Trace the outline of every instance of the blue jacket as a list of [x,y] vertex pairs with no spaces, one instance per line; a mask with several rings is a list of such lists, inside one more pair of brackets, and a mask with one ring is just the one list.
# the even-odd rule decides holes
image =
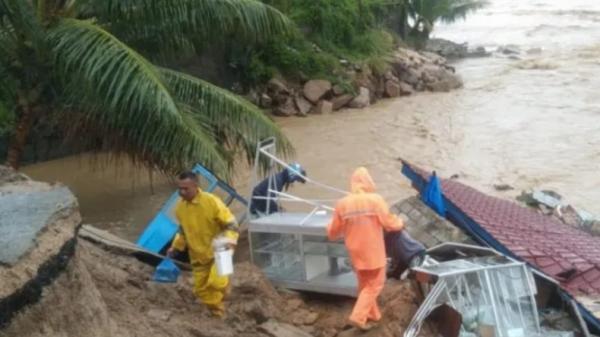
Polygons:
[[[258,214],[258,212],[267,213],[267,200],[263,199],[254,199],[254,197],[267,197],[269,186],[269,178],[267,177],[257,185],[253,190],[250,210],[251,214]],[[286,186],[292,183],[287,170],[283,170],[272,177],[272,189],[281,192],[284,188]],[[269,207],[269,214],[280,211],[275,200],[279,197],[274,193],[270,193],[270,200],[268,201]]]

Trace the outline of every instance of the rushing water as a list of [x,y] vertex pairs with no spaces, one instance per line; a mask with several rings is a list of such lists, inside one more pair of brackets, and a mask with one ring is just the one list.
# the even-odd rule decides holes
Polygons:
[[[327,116],[314,116],[305,119],[293,118],[278,120],[296,146],[298,157],[312,177],[339,187],[346,187],[348,177],[356,166],[365,165],[371,170],[382,193],[390,202],[413,193],[407,180],[402,177],[397,158],[401,157],[446,175],[458,174],[462,181],[488,192],[511,199],[522,190],[534,188],[554,189],[575,205],[600,214],[600,95],[596,92],[600,86],[600,0],[495,0],[485,9],[455,24],[437,27],[436,36],[476,46],[481,45],[492,51],[503,45],[516,45],[521,54],[513,58],[497,53],[487,58],[463,60],[455,65],[465,82],[465,89],[443,94],[422,94],[400,99],[383,101],[368,109],[342,112]],[[156,211],[174,186],[164,177],[154,177],[154,194],[150,188],[147,173],[124,164],[116,177],[112,170],[102,173],[89,169],[86,160],[69,158],[27,167],[26,172],[39,179],[65,181],[80,198],[84,220],[93,223],[119,222],[132,225],[110,225],[111,230],[133,240]],[[236,186],[247,193],[247,168],[240,170]],[[516,189],[506,192],[495,192],[493,184],[509,184]],[[294,191],[301,193],[318,192],[313,187],[301,187]]]

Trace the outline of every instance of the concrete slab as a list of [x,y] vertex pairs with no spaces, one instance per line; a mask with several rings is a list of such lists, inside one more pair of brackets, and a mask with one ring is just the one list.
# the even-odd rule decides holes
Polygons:
[[34,246],[35,240],[37,236],[51,220],[54,215],[64,209],[65,207],[77,203],[69,189],[63,186],[56,187],[44,190],[30,189],[32,190],[22,189],[17,191],[7,192],[0,192],[0,264],[11,265],[17,262],[21,256]]

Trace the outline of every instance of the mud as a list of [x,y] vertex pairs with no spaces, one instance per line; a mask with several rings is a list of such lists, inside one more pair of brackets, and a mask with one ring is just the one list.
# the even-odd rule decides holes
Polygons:
[[[289,324],[312,336],[352,336],[358,334],[346,326],[346,318],[352,307],[353,299],[315,294],[301,294],[283,290],[277,291],[255,267],[246,262],[237,264],[235,274],[232,280],[232,291],[227,301],[228,313],[224,320],[212,318],[204,306],[196,302],[191,291],[191,275],[184,271],[177,284],[161,284],[150,281],[153,270],[152,266],[144,264],[133,257],[116,254],[80,238],[77,244],[74,256],[64,272],[49,286],[44,288],[40,302],[31,306],[17,314],[7,328],[0,331],[0,336],[62,337],[71,336],[114,336],[118,337],[175,336],[179,337],[218,336],[269,336],[264,324]],[[384,317],[379,327],[363,336],[399,336],[417,308],[415,296],[410,284],[390,280],[381,298]]]

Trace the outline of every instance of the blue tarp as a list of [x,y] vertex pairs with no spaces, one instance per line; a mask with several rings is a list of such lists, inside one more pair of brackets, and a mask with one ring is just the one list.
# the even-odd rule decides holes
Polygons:
[[[169,243],[178,231],[178,226],[174,221],[172,210],[179,197],[176,191],[170,197],[144,231],[138,240],[137,245],[151,252],[158,253]],[[243,205],[247,205],[246,200],[241,196],[230,186],[218,178],[211,172],[200,164],[198,164],[191,170],[195,173],[203,177],[208,183],[208,187],[204,189],[207,192],[212,192],[217,188],[221,189],[227,194],[227,198],[223,201],[228,204],[233,200],[240,201]]]
[[[450,201],[441,192],[441,197],[446,207],[446,215],[450,221],[470,235],[482,245],[493,248],[501,253],[518,260],[523,261],[510,250],[497,240],[479,224],[472,219]],[[402,173],[411,180],[414,187],[420,192],[426,191],[427,181],[408,165],[404,164],[402,169]],[[596,317],[584,306],[575,300],[584,320],[588,323],[588,327],[595,333],[600,332],[600,320]],[[560,296],[568,300],[574,298],[561,287],[560,292]],[[528,263],[529,267],[539,271],[541,273],[535,266]]]
[[440,216],[445,217],[446,211],[441,184],[439,179],[434,171],[430,177],[429,181],[425,189],[422,194],[422,201],[436,211]]

